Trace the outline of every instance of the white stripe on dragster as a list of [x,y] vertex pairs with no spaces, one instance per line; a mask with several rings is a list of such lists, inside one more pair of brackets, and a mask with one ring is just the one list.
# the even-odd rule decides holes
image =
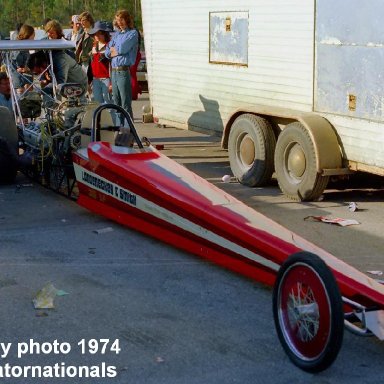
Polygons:
[[234,252],[258,263],[275,271],[279,270],[279,265],[267,259],[212,232],[203,227],[196,224],[148,200],[143,198],[120,186],[86,169],[75,163],[74,167],[77,181],[82,183],[119,201],[135,207],[141,211],[156,217],[213,243],[221,246]]

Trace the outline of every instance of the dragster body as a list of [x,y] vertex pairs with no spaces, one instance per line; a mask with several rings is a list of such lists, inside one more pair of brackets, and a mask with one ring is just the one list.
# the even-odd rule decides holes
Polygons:
[[[283,330],[279,336],[292,354],[291,358],[295,364],[308,371],[322,370],[327,367],[337,354],[339,345],[329,358],[328,344],[341,329],[332,326],[335,316],[342,312],[342,319],[335,322],[342,326],[344,322],[357,333],[373,333],[380,338],[384,339],[384,286],[322,249],[266,217],[161,153],[151,145],[135,147],[120,146],[92,139],[87,148],[82,148],[73,153],[74,168],[79,190],[78,203],[94,212],[204,258],[264,284],[278,286],[274,299],[276,303],[275,320]],[[333,277],[321,278],[323,266],[318,272],[317,264],[312,265],[312,258],[317,258],[326,265]],[[300,328],[306,322],[311,324],[310,338],[304,337]],[[292,254],[300,258],[291,265],[285,266]],[[359,326],[350,321],[351,314],[363,324]],[[331,297],[340,290],[340,301]],[[330,288],[334,276],[336,286]],[[319,284],[311,284],[319,279]]]

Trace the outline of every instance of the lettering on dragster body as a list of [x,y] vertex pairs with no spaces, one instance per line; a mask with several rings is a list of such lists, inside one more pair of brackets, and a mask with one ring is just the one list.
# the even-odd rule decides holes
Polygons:
[[104,180],[92,174],[82,170],[81,173],[81,178],[83,182],[92,187],[107,194],[108,194],[121,201],[129,204],[135,206],[137,205],[137,196],[114,183],[107,181],[109,180]]
[[113,184],[107,181],[101,180],[101,179],[90,174],[84,171],[82,173],[82,181],[102,191],[111,195],[113,195]]
[[136,195],[133,194],[121,188],[119,190],[119,199],[132,205],[135,205],[136,207]]

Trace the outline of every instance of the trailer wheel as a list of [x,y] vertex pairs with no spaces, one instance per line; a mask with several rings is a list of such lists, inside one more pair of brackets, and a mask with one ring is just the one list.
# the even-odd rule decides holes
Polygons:
[[267,120],[252,114],[243,114],[236,118],[231,128],[228,145],[229,157],[232,172],[239,182],[243,184],[251,187],[264,185],[270,181],[274,168],[274,164],[273,157],[276,144],[275,136],[272,128],[270,124]]
[[279,339],[287,355],[296,366],[308,372],[319,372],[330,366],[336,358],[342,343],[344,318],[342,300],[336,281],[332,273],[323,260],[317,256],[308,252],[300,252],[289,257],[279,270],[273,293],[273,312],[275,325]]
[[275,167],[278,183],[283,193],[288,197],[297,201],[304,201],[313,200],[319,197],[323,192],[327,185],[329,178],[328,176],[321,176],[317,171],[317,156],[314,144],[311,137],[306,129],[301,123],[296,122],[288,125],[280,134],[277,141],[275,153]]
[[9,147],[8,142],[4,139],[0,137],[0,184],[4,184],[13,183],[15,180],[17,172],[17,161],[16,157]]

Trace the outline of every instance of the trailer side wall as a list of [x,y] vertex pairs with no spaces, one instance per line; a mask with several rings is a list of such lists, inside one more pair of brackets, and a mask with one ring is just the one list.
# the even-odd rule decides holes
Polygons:
[[[382,0],[371,0],[362,6],[360,0],[243,0],[214,1],[210,0],[142,0],[144,30],[148,68],[149,88],[154,117],[162,124],[169,124],[182,128],[221,134],[225,125],[234,111],[262,105],[316,113],[326,118],[335,128],[340,139],[343,155],[353,169],[380,174],[384,174],[384,27],[381,14]],[[225,24],[227,18],[233,21],[239,13],[247,18],[247,29],[241,29],[241,36],[231,35],[235,49],[247,46],[247,52],[242,51],[241,56],[237,63],[227,63],[212,59],[212,47],[224,34],[212,34],[212,15],[221,14]],[[229,51],[220,57],[226,62]],[[235,43],[238,36],[240,43]]]
[[[310,111],[313,103],[314,7],[313,1],[291,0],[280,0],[272,2],[270,0],[230,1],[219,2],[211,0],[180,1],[176,0],[143,0],[142,7],[150,94],[154,115],[162,122],[190,129],[215,131],[221,135],[225,122],[233,111],[245,105],[260,104]],[[210,63],[210,44],[213,36],[210,32],[211,13],[227,13],[230,18],[237,12],[248,13],[248,36],[242,36],[242,42],[247,41],[248,49],[247,65]]]

